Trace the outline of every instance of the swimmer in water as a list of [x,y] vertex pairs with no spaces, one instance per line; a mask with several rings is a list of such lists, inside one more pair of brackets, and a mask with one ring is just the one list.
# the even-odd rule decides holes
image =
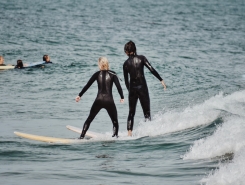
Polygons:
[[[139,100],[141,104],[143,110],[144,116],[146,120],[151,120],[150,105],[150,99],[147,85],[146,80],[144,74],[144,67],[147,67],[154,76],[160,81],[164,88],[164,90],[166,90],[166,86],[163,80],[157,72],[151,65],[148,61],[146,57],[142,55],[137,55],[135,42],[130,41],[129,42],[125,44],[124,49],[125,52],[128,57],[128,59],[124,62],[123,66],[123,70],[124,74],[125,84],[129,92],[128,99],[129,97],[129,112],[128,116],[127,123],[128,136],[132,136],[133,127],[134,123],[134,118],[136,110],[137,101]],[[130,80],[129,81],[128,75],[130,76]]]
[[52,62],[51,63],[49,55],[44,55],[43,58],[43,62],[44,60],[45,64],[51,64]]
[[17,60],[17,66],[16,64],[15,68],[21,69],[26,65],[24,64],[23,64],[22,60]]
[[111,119],[113,126],[113,133],[112,137],[118,137],[118,132],[119,128],[117,112],[112,93],[112,89],[113,83],[115,84],[119,93],[121,98],[120,101],[122,104],[124,101],[124,97],[122,89],[117,76],[115,72],[109,70],[109,65],[108,61],[106,57],[100,57],[98,61],[98,64],[100,71],[94,73],[90,79],[76,98],[76,102],[80,101],[81,97],[95,81],[97,81],[98,87],[98,91],[97,96],[91,108],[90,113],[88,117],[83,126],[82,132],[79,139],[83,139],[91,123],[95,117],[102,108],[106,109]]
[[0,66],[13,66],[15,65],[7,64],[9,65],[4,64],[4,57],[2,56],[0,56]]
[[0,56],[0,66],[7,66],[4,64],[4,60],[3,56]]

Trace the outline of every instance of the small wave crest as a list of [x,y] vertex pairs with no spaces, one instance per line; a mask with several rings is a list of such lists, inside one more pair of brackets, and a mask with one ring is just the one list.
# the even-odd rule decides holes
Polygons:
[[209,175],[201,180],[200,182],[203,184],[208,185],[213,185],[220,184],[225,185],[238,184],[236,185],[244,184],[245,176],[245,157],[244,159],[245,151],[245,147],[243,146],[235,155],[233,161],[230,163],[221,164],[220,162],[219,167],[217,170],[211,171]]
[[241,148],[245,147],[245,129],[244,118],[237,117],[233,116],[231,116],[221,125],[217,127],[217,129],[214,133],[214,134],[206,138],[201,139],[194,142],[194,144],[190,149],[188,153],[184,156],[184,159],[198,159],[215,158],[215,157],[224,155],[228,153],[233,153],[238,152]]
[[200,139],[195,141],[183,158],[184,159],[194,160],[199,159],[214,159],[217,157],[221,157],[227,154],[233,154],[233,158],[232,161],[226,161],[224,162],[220,161],[219,166],[216,170],[211,171],[207,177],[203,178],[200,182],[207,185],[220,184],[228,185],[233,184],[243,184],[245,175],[245,130],[245,91],[239,91],[226,96],[220,94],[210,99],[213,107],[217,107],[215,108],[229,113],[223,116],[223,121],[222,125],[218,125],[216,131],[211,135],[205,138]]

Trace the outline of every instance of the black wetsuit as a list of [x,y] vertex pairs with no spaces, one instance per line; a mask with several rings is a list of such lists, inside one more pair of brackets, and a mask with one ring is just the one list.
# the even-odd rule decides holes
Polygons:
[[[139,99],[142,107],[145,118],[151,120],[150,107],[150,99],[147,85],[144,74],[144,66],[146,66],[151,72],[151,73],[161,81],[162,81],[162,79],[155,69],[154,69],[148,61],[145,56],[141,55],[130,55],[128,59],[125,62],[123,66],[124,76],[126,86],[129,92],[129,113],[127,123],[127,130],[133,130],[134,118],[138,99]],[[130,81],[129,83],[128,74],[130,75]]]
[[113,136],[117,136],[119,127],[117,115],[117,110],[113,99],[112,90],[113,82],[114,82],[120,95],[121,99],[124,99],[123,92],[117,76],[115,72],[108,70],[103,70],[95,73],[90,79],[79,94],[80,98],[82,96],[93,83],[93,82],[97,80],[98,86],[98,93],[96,98],[91,108],[90,113],[87,119],[84,124],[82,133],[81,134],[80,138],[84,137],[90,125],[90,124],[101,109],[104,108],[106,109],[112,121],[113,125]]

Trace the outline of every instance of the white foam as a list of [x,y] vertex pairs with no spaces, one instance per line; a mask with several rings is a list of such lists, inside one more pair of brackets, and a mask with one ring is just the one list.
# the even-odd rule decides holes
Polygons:
[[195,127],[212,123],[219,115],[221,111],[216,108],[218,107],[213,106],[213,100],[211,99],[201,104],[192,107],[188,107],[181,111],[174,110],[174,111],[162,113],[157,114],[151,122],[144,122],[142,121],[135,130],[134,132],[139,135],[143,135],[143,134],[151,136],[162,135],[168,133],[179,131]]
[[218,185],[216,184],[223,185],[243,185],[245,181],[245,147],[241,147],[243,148],[238,152],[236,153],[232,162],[224,164],[220,163],[219,167],[220,168],[212,172],[206,177],[201,180],[200,183],[208,185]]
[[201,184],[210,185],[222,184],[223,185],[240,185],[244,184],[245,180],[245,118],[245,91],[239,91],[227,96],[225,96],[221,93],[207,101],[209,104],[211,109],[215,108],[229,113],[225,115],[223,124],[217,127],[216,131],[212,135],[194,142],[193,146],[191,146],[189,151],[184,155],[184,159],[208,159],[224,155],[228,153],[234,153],[234,158],[231,162],[227,163],[222,163],[218,164],[218,169],[211,171],[209,175],[203,178],[200,182]]
[[220,125],[217,129],[214,133],[214,134],[206,138],[195,141],[193,146],[192,146],[187,154],[185,154],[184,159],[198,159],[213,158],[219,156],[221,156],[228,153],[234,153],[238,151],[243,147],[245,147],[245,121],[243,117],[230,116],[221,126]]

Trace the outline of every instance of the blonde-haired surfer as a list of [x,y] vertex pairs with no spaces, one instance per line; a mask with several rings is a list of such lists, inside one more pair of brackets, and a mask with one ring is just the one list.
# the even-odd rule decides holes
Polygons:
[[83,129],[79,139],[83,139],[91,123],[95,117],[102,108],[106,109],[110,117],[113,124],[113,133],[112,137],[116,136],[117,138],[118,134],[119,125],[118,122],[117,111],[112,94],[112,89],[113,83],[115,84],[119,93],[121,98],[120,102],[123,103],[124,101],[124,97],[122,89],[117,76],[115,72],[109,70],[109,65],[108,61],[106,57],[100,57],[98,61],[98,64],[100,71],[94,73],[90,79],[76,98],[76,102],[80,101],[81,97],[95,81],[97,81],[98,87],[98,91],[97,96],[91,108],[90,113],[88,117],[83,126]]

